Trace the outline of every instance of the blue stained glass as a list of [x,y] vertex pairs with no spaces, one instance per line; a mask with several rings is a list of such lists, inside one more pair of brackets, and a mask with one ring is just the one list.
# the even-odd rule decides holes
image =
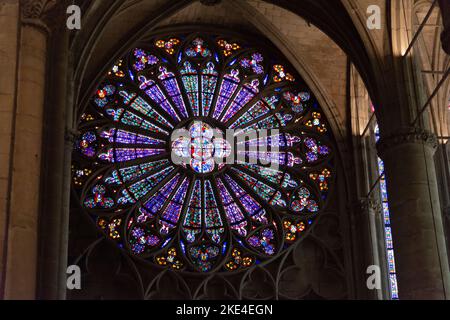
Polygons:
[[398,291],[397,278],[395,274],[390,274],[389,277],[391,291],[391,295],[392,299],[399,299]]
[[[385,228],[384,229],[386,252],[387,260],[388,264],[389,278],[390,291],[392,299],[399,299],[398,292],[395,263],[392,230],[390,224],[390,213],[389,208],[387,187],[386,180],[384,176],[384,163],[378,156],[377,161],[378,167],[378,171],[381,177],[380,182],[380,194],[382,202],[383,215]],[[378,142],[380,138],[379,126],[375,124],[374,133],[375,137],[375,141]]]
[[292,167],[295,165],[301,164],[302,162],[301,158],[295,157],[291,152],[279,152],[271,151],[267,152],[263,151],[238,151],[237,153],[241,158],[247,157],[254,160],[250,160],[250,163],[255,163],[256,161],[260,164],[275,164]]
[[206,58],[211,56],[211,50],[206,47],[203,39],[199,38],[197,38],[192,41],[192,46],[188,47],[185,51],[185,52],[188,57],[201,57]]
[[381,179],[380,182],[380,187],[382,199],[383,202],[387,202],[388,200],[387,190],[386,181],[383,179]]
[[291,147],[296,144],[302,141],[299,137],[290,135],[286,133],[281,133],[276,135],[268,136],[264,136],[260,138],[251,139],[247,141],[239,141],[238,144],[239,145],[245,144],[247,146],[271,147]]
[[123,108],[120,108],[116,109],[106,109],[106,114],[110,117],[111,117],[113,121],[117,122],[121,119],[120,118],[124,112],[124,110]]
[[385,231],[386,245],[387,249],[393,249],[392,236],[391,228],[389,227],[385,227]]
[[235,128],[240,127],[252,121],[262,117],[262,116],[266,115],[270,112],[271,108],[270,106],[269,108],[268,102],[273,103],[273,99],[277,99],[275,100],[278,101],[278,97],[274,96],[270,98],[265,98],[256,102],[249,110],[238,118],[234,123],[230,125],[230,128]]
[[241,180],[242,180],[260,196],[264,200],[270,204],[282,207],[286,207],[286,202],[279,192],[278,192],[273,188],[262,182],[239,170],[235,168],[230,169],[235,172]]
[[119,95],[123,97],[123,103],[126,105],[130,104],[131,101],[135,98],[136,98],[137,94],[135,93],[128,93],[127,91],[123,90],[122,89],[119,93]]
[[93,209],[97,207],[100,208],[110,208],[114,206],[114,200],[105,196],[106,192],[106,188],[102,185],[97,185],[92,189],[92,197],[87,197],[85,201],[84,202],[85,206],[91,209]]
[[174,120],[179,121],[181,120],[176,112],[158,85],[152,80],[148,80],[143,76],[139,76],[140,85],[140,89],[145,90],[145,92],[153,101],[167,112]]
[[163,149],[154,149],[132,148],[108,148],[106,152],[99,154],[99,159],[113,163],[118,162],[125,162],[129,161],[148,157],[161,154],[166,151]]
[[138,48],[134,50],[135,64],[134,62],[133,68],[137,71],[141,71],[145,69],[147,64],[148,65],[154,65],[158,63],[159,59],[155,56],[148,53],[141,49]]
[[160,232],[163,234],[168,234],[170,230],[174,228],[178,221],[180,217],[181,212],[189,184],[189,179],[185,178],[175,194],[172,198],[169,204],[161,215],[161,219],[160,221],[161,227]]
[[172,72],[168,72],[165,67],[160,67],[161,74],[158,77],[163,84],[169,96],[172,100],[178,109],[183,118],[187,118],[188,116],[187,110],[183,99],[181,93],[177,80]]
[[204,196],[205,218],[205,222],[206,230],[209,235],[214,242],[219,243],[221,239],[221,235],[224,231],[223,224],[222,220],[215,197],[213,191],[211,183],[208,179],[204,183]]
[[254,73],[259,74],[260,74],[264,73],[264,69],[262,65],[261,64],[263,61],[263,56],[259,53],[253,53],[250,58],[244,58],[240,60],[240,64],[243,68],[247,69],[251,69]]
[[390,225],[390,214],[389,210],[388,203],[384,202],[382,204],[383,210],[384,224],[386,225]]
[[106,85],[101,88],[102,89],[97,90],[97,92],[94,101],[97,105],[98,107],[102,108],[106,106],[110,101],[116,90],[115,86],[111,85]]
[[[130,106],[131,108],[140,113],[151,118],[152,119],[170,128],[173,128],[173,126],[141,97],[137,97]],[[121,91],[122,94],[125,91]]]
[[181,69],[180,72],[182,75],[182,79],[185,89],[187,93],[190,105],[193,112],[194,116],[200,116],[199,97],[199,90],[198,75],[196,70],[192,68],[191,64],[187,60],[184,64],[184,68]]
[[144,223],[147,219],[152,218],[159,212],[167,201],[170,195],[178,183],[180,178],[180,174],[178,174],[174,177],[155,194],[151,197],[145,202],[144,207],[140,208],[140,214],[137,218],[138,223]]
[[210,62],[207,66],[202,72],[201,81],[201,89],[202,111],[202,116],[208,116],[211,108],[211,106],[216,88],[218,74],[215,70],[214,64]]
[[220,88],[219,94],[213,114],[213,118],[218,119],[220,116],[236,90],[239,84],[240,80],[238,76],[239,72],[238,70],[232,70],[230,74],[225,75]]
[[101,133],[102,138],[107,138],[109,142],[113,143],[126,144],[135,144],[156,145],[162,145],[166,143],[163,140],[154,138],[147,136],[126,131],[121,129],[117,130],[114,128]]
[[391,274],[396,272],[395,269],[395,263],[394,254],[392,249],[388,249],[387,251],[388,255],[388,261],[389,273],[391,273]]
[[214,260],[218,257],[220,250],[217,246],[214,246],[202,244],[203,245],[190,247],[189,253],[193,261],[194,265],[196,265],[199,270],[203,272],[206,272],[212,269],[214,265]]
[[241,166],[252,172],[256,173],[256,174],[261,176],[262,179],[265,179],[275,184],[280,185],[284,188],[292,189],[297,187],[298,183],[292,179],[290,173],[285,173],[281,171],[261,166],[260,165],[238,162]]
[[240,209],[236,204],[231,195],[221,180],[217,178],[217,184],[224,208],[227,219],[231,225],[231,229],[235,230],[242,236],[246,236],[247,232],[246,228],[247,224],[243,214]]
[[378,169],[379,175],[383,175],[385,170],[384,169],[384,163],[379,157],[378,159]]
[[225,180],[230,186],[232,190],[246,211],[246,212],[250,218],[260,223],[267,224],[268,222],[265,210],[261,206],[255,199],[245,192],[243,188],[238,185],[229,175],[225,175]]
[[[133,113],[129,111],[125,111],[125,113],[123,109],[120,109],[113,113],[113,110],[111,110],[111,114],[113,115],[114,119],[114,121],[118,122],[120,120],[120,122],[126,125],[132,126],[146,130],[150,132],[160,133],[168,135],[169,133],[166,131],[144,119]],[[123,114],[122,118],[119,117]]]
[[310,150],[306,152],[306,158],[307,162],[312,163],[317,161],[322,157],[320,156],[325,156],[329,154],[331,150],[326,146],[321,145],[320,142],[319,142],[312,138],[309,137],[304,139],[304,144],[307,149],[309,149]]
[[259,92],[258,88],[259,84],[259,80],[253,80],[250,84],[246,84],[240,89],[227,111],[223,117],[221,121],[225,123],[231,118],[239,111]]
[[185,232],[187,241],[190,242],[194,242],[197,234],[201,233],[202,211],[201,202],[202,204],[201,196],[202,192],[201,191],[201,180],[195,180],[194,185],[185,218],[183,224],[184,227],[183,230]]
[[171,164],[168,160],[164,159],[162,160],[146,163],[140,165],[136,165],[129,167],[121,168],[118,170],[113,170],[111,174],[104,179],[107,184],[120,185],[123,183],[131,182],[153,171],[163,168],[167,167]]
[[134,199],[138,200],[142,198],[173,171],[175,167],[171,166],[164,169],[154,174],[135,183],[128,187],[127,190],[123,190],[123,196],[127,197],[127,193],[133,195]]
[[115,148],[115,157],[118,162],[123,162],[127,161],[146,157],[160,154],[164,152],[166,150],[162,149],[144,149],[138,148],[134,149],[130,148]]
[[269,115],[269,116],[257,122],[242,129],[236,130],[235,136],[245,133],[247,133],[255,130],[264,129],[277,129],[286,125],[286,123],[280,121],[279,117],[276,115]]

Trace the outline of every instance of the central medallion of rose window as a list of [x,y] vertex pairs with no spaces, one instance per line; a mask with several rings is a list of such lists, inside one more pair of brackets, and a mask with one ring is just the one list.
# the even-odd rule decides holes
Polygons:
[[188,127],[187,131],[182,136],[175,138],[172,144],[172,153],[179,158],[177,162],[185,166],[189,163],[190,168],[197,173],[208,173],[212,172],[216,169],[221,169],[225,164],[224,158],[225,159],[231,155],[231,146],[229,142],[223,138],[223,133],[220,129],[214,128],[204,122],[198,121]]

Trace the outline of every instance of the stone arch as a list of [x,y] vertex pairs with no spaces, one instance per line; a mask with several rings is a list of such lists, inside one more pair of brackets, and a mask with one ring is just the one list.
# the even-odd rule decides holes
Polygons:
[[[152,34],[152,30],[145,28],[135,29],[130,28],[127,32],[133,32],[133,36],[125,32],[118,38],[125,38],[130,40],[118,44],[108,49],[104,55],[108,57],[106,62],[101,59],[93,61],[93,57],[97,56],[97,50],[101,50],[101,40],[97,39],[87,39],[86,44],[90,46],[82,56],[86,57],[86,61],[81,61],[76,67],[74,71],[75,77],[74,92],[76,96],[74,105],[82,107],[87,98],[83,95],[85,90],[87,97],[91,91],[93,87],[110,63],[116,60],[124,51],[129,49],[134,45],[134,41],[147,35]],[[276,30],[270,32],[267,21],[256,23],[257,29],[264,30],[263,35],[272,39],[276,39],[275,46],[287,53],[289,59],[312,88],[315,93],[328,111],[329,118],[332,124],[334,132],[339,135],[341,156],[349,160],[347,164],[351,163],[351,154],[347,153],[349,146],[345,145],[344,139],[345,121],[337,113],[333,105],[332,99],[326,91],[318,78],[306,65],[302,60],[302,57],[295,53],[289,51],[289,41],[285,40]],[[126,8],[113,8],[118,16],[122,14],[132,15],[133,10],[137,10],[139,2],[135,2]],[[106,23],[95,28],[91,32],[97,34],[100,39],[103,35],[107,38]],[[351,178],[341,169],[340,174],[344,176],[347,184],[350,185]],[[85,71],[92,68],[96,73],[89,74]],[[349,195],[342,191],[343,199],[348,199]],[[79,38],[80,43],[74,42],[74,46],[80,46],[83,41]],[[153,23],[157,22],[160,17],[159,15],[154,17]],[[247,6],[247,14],[250,18],[250,13]],[[338,210],[342,212],[343,203]],[[352,260],[349,256],[345,260]],[[176,11],[172,6],[170,10]],[[151,19],[147,19],[147,24]],[[124,20],[124,16],[120,17]],[[345,240],[348,242],[352,240]]]

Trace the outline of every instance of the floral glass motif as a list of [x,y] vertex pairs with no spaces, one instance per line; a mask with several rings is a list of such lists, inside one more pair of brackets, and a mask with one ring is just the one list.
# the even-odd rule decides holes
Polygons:
[[[231,153],[231,146],[229,142],[223,138],[218,137],[214,137],[214,130],[208,124],[201,122],[196,122],[189,127],[189,138],[183,137],[177,138],[172,144],[172,149],[175,155],[182,158],[188,158],[191,168],[198,173],[207,173],[212,172],[215,168],[216,162],[215,158],[227,158]],[[219,131],[222,137],[224,135]]]
[[226,268],[232,271],[236,270],[239,268],[246,268],[251,266],[254,262],[254,258],[250,256],[243,256],[242,252],[235,248],[232,251],[231,258],[225,265]]
[[[332,138],[315,98],[301,79],[285,61],[280,61],[281,54],[255,43],[237,40],[224,35],[180,33],[151,39],[120,58],[100,82],[83,114],[79,118],[79,135],[75,141],[72,168],[74,189],[80,200],[80,207],[94,218],[99,229],[130,254],[158,267],[187,272],[236,272],[273,260],[304,235],[306,230],[326,207],[334,176]],[[244,137],[254,133],[254,138]]]
[[295,79],[290,73],[285,72],[285,70],[284,66],[280,65],[275,65],[273,68],[275,72],[274,79],[275,82],[288,81],[292,82],[296,80]]
[[166,52],[170,54],[172,54],[175,52],[175,48],[180,42],[180,40],[176,38],[172,38],[168,40],[157,40],[155,43],[155,45],[159,48],[165,49]]
[[201,57],[205,58],[211,56],[211,51],[204,45],[204,41],[200,38],[197,38],[192,41],[192,46],[187,48],[185,52],[185,54],[189,57]]
[[286,220],[283,222],[283,226],[285,230],[285,240],[288,242],[292,242],[296,240],[300,233],[301,233],[306,229],[306,225],[304,221],[297,222],[297,223],[291,220]]
[[221,39],[222,40],[218,40],[217,43],[220,48],[222,48],[222,52],[226,58],[227,57],[231,55],[231,54],[239,49],[240,49],[240,45],[235,42],[229,42],[225,40]]
[[250,69],[256,74],[261,74],[264,72],[264,68],[261,64],[264,60],[263,56],[259,53],[253,53],[250,57],[246,57],[241,59],[240,61],[240,65],[245,69]]
[[305,122],[305,124],[307,127],[314,128],[320,133],[325,133],[327,130],[327,128],[325,124],[321,121],[322,115],[318,112],[313,112],[312,115],[312,119],[309,120]]

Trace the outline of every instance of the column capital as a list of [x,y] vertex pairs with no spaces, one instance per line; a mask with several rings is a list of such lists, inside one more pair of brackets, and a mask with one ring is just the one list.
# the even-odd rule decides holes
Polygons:
[[21,8],[21,20],[24,25],[30,25],[35,27],[39,29],[48,34],[56,23],[63,22],[60,17],[65,18],[64,14],[61,9],[64,7],[65,1],[63,0],[20,0]]
[[381,215],[383,209],[382,207],[382,203],[378,200],[371,198],[363,198],[361,199],[360,200],[360,207],[363,212],[367,212],[369,214],[373,213],[375,216],[380,215]]
[[436,150],[438,146],[438,140],[435,134],[431,132],[418,127],[405,127],[388,136],[381,138],[377,145],[378,153],[382,159],[386,152],[404,144],[422,144],[432,149],[432,150]]

